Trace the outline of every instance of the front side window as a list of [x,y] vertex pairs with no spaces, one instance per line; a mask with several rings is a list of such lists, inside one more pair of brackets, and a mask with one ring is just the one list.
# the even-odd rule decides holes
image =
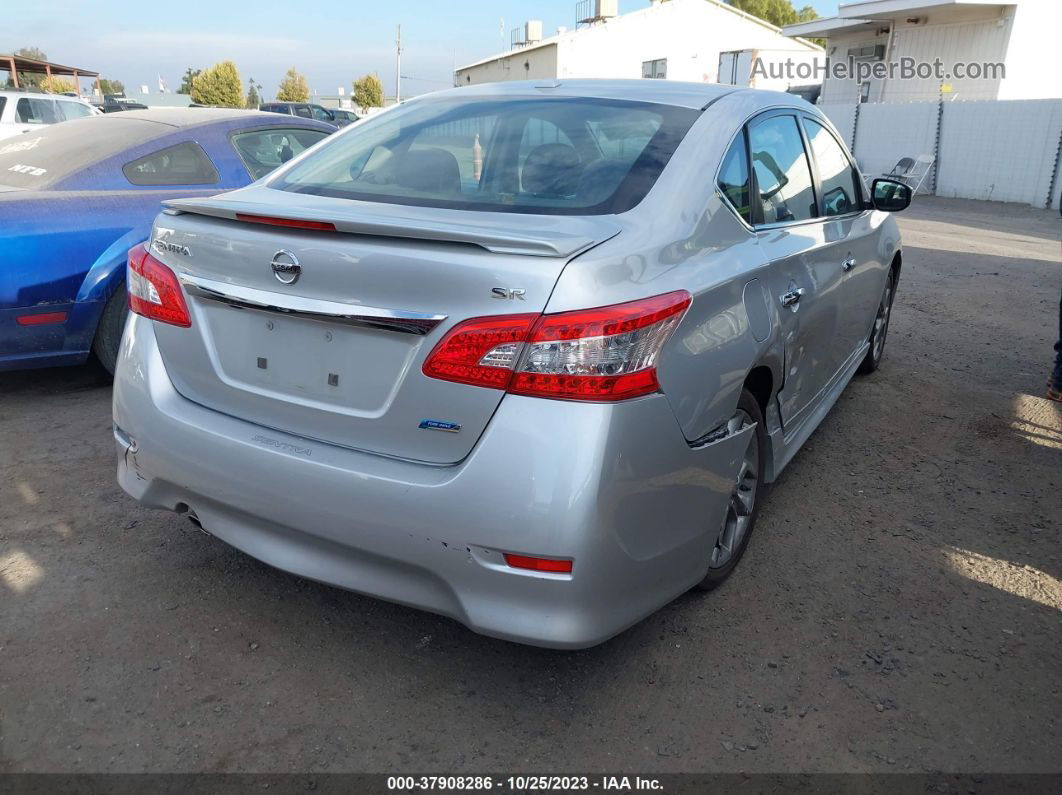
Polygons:
[[323,131],[299,129],[275,128],[234,134],[231,142],[252,179],[256,181],[328,135]]
[[328,110],[322,107],[314,106],[312,108],[313,117],[320,121],[333,122],[334,118]]
[[308,106],[296,105],[298,106],[289,106],[293,112],[293,114],[304,118],[312,118],[312,114]]
[[724,157],[719,173],[718,188],[742,218],[751,225],[753,221],[751,213],[750,192],[750,176],[744,134],[737,137]]
[[652,187],[699,111],[650,103],[579,98],[512,98],[468,101],[418,101],[368,120],[326,145],[270,185],[281,190],[384,203],[491,211],[554,214],[600,214],[626,211],[637,204]]
[[749,127],[749,138],[753,169],[756,181],[757,206],[760,222],[768,224],[812,219],[818,215],[810,167],[795,116],[779,115],[756,121]]
[[218,172],[206,154],[198,144],[191,142],[185,142],[155,152],[124,165],[122,169],[128,181],[135,185],[147,186],[216,184],[219,180]]
[[16,108],[16,117],[18,122],[28,124],[54,124],[64,120],[59,114],[56,108],[56,102],[50,99],[30,98],[23,97],[19,99]]
[[92,112],[91,108],[83,103],[79,102],[60,101],[58,104],[63,116],[67,120],[91,116]]
[[823,204],[823,215],[828,216],[842,215],[860,210],[862,201],[854,171],[845,153],[838,142],[826,128],[818,122],[804,118],[804,126],[818,170]]

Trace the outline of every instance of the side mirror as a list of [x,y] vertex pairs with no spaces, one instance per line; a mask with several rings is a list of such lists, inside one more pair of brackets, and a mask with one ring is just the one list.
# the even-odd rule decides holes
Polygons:
[[911,204],[912,192],[909,186],[896,180],[885,178],[876,178],[872,184],[872,203],[875,209],[887,212],[899,212],[905,209]]

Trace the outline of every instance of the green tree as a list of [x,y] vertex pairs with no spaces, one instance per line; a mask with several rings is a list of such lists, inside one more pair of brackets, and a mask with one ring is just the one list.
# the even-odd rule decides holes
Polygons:
[[797,11],[790,0],[731,0],[732,6],[780,27],[801,22],[811,21],[818,18],[818,14],[812,6],[806,5]]
[[76,87],[73,82],[57,76],[52,75],[44,77],[38,86],[39,90],[45,93],[58,94],[75,91]]
[[287,71],[285,76],[281,82],[277,92],[277,100],[287,102],[306,102],[309,98],[309,88],[306,79],[293,67]]
[[257,109],[261,103],[260,91],[262,87],[261,84],[256,84],[253,78],[250,78],[248,82],[248,90],[246,102],[246,107],[250,109]]
[[[17,75],[20,88],[39,89],[46,76],[45,74],[37,73],[18,72]],[[47,61],[47,56],[41,49],[34,47],[20,48],[13,53],[16,55],[40,61]],[[14,86],[14,82],[9,76],[8,85]]]
[[120,95],[124,94],[124,84],[119,80],[112,80],[101,78],[99,82],[102,95]]
[[198,69],[193,70],[191,67],[187,68],[180,85],[178,89],[178,93],[183,94],[191,94],[193,81],[202,71]]
[[245,107],[245,101],[242,92],[242,82],[236,67],[232,61],[222,61],[196,75],[192,81],[191,96],[194,102],[210,106],[237,108]]
[[362,108],[377,107],[382,107],[384,98],[382,84],[377,74],[368,74],[354,81],[352,96],[354,104]]

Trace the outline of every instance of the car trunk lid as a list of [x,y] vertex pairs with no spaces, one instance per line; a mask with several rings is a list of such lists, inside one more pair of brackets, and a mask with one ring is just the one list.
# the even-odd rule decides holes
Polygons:
[[[193,322],[189,329],[155,323],[160,351],[176,390],[197,403],[260,425],[312,439],[387,455],[438,464],[457,462],[469,453],[502,398],[503,392],[428,378],[421,371],[424,359],[450,327],[470,317],[541,312],[565,264],[575,255],[619,232],[614,220],[603,217],[547,217],[377,205],[318,197],[298,197],[298,203],[281,207],[240,191],[222,199],[177,201],[155,222],[151,254],[174,270],[184,287]],[[235,220],[246,215],[333,224],[336,232],[291,228]]]

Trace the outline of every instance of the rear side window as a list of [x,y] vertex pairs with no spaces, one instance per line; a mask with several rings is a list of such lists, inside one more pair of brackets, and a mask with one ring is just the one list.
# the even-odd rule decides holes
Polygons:
[[3,96],[0,96],[0,117],[2,117],[4,110],[6,106],[7,98]]
[[747,223],[752,224],[751,204],[750,175],[744,134],[742,133],[735,140],[723,159],[718,178],[718,188],[734,209]]
[[284,174],[272,187],[288,191],[395,204],[507,212],[590,215],[623,212],[637,205],[653,185],[700,111],[653,103],[583,98],[512,98],[496,99],[417,101],[360,123]]
[[758,221],[768,224],[808,220],[818,216],[811,172],[795,116],[779,115],[756,121],[749,127],[749,140],[756,185]]
[[855,173],[844,151],[830,132],[822,125],[810,119],[804,119],[805,129],[819,174],[824,216],[842,215],[860,210],[862,206],[862,199]]
[[262,130],[233,134],[232,143],[252,179],[257,180],[328,135],[322,131],[299,129],[273,128],[268,130]]
[[131,184],[148,186],[216,184],[219,180],[218,172],[206,154],[199,145],[193,142],[185,142],[155,152],[124,165],[122,169],[125,176]]
[[54,124],[65,119],[59,115],[55,100],[23,97],[19,99],[16,108],[16,117],[18,122],[28,124]]

